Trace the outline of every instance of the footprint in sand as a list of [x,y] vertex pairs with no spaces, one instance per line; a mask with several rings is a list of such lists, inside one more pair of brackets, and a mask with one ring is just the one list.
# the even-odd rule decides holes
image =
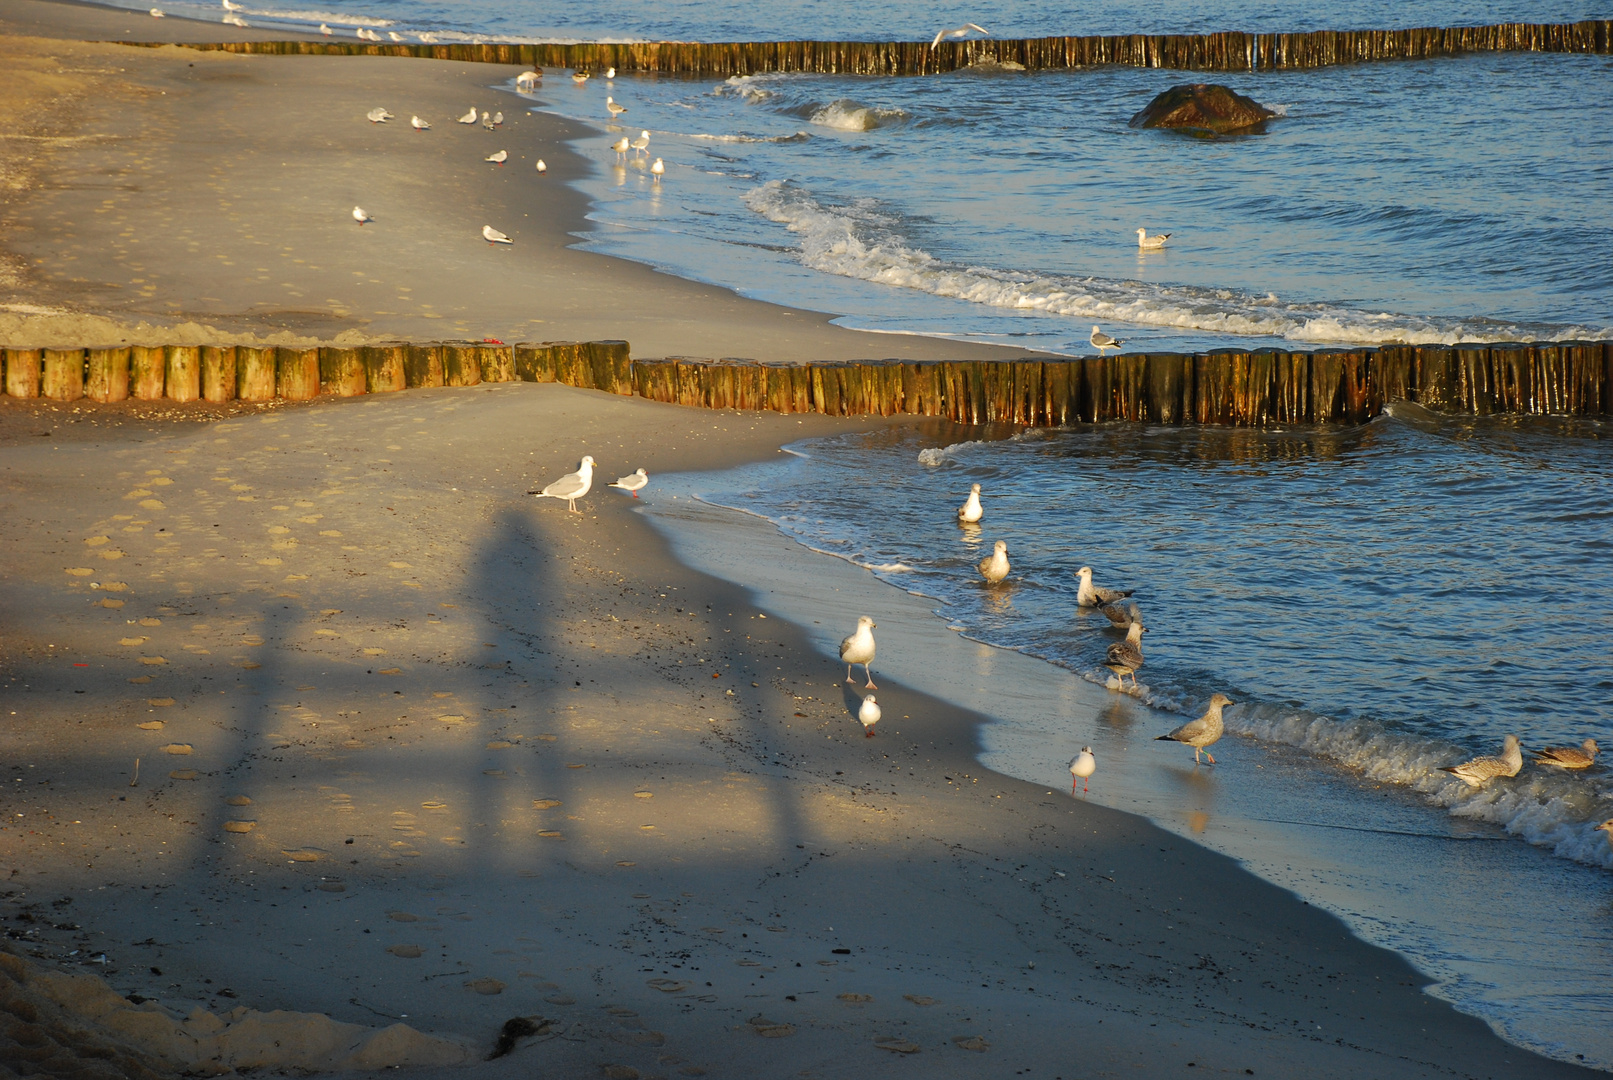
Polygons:
[[796,1030],[793,1025],[786,1023],[773,1021],[759,1015],[749,1019],[747,1022],[755,1033],[764,1038],[778,1038],[792,1036]]
[[510,742],[501,740],[497,740],[486,743],[485,749],[490,750],[496,750],[509,749],[514,745]]
[[424,950],[419,945],[401,944],[386,947],[385,952],[400,958],[413,959],[422,957]]
[[937,1004],[937,999],[926,996],[909,994],[904,996],[905,1000],[919,1006],[932,1006]]
[[952,1042],[960,1049],[977,1052],[983,1052],[989,1049],[990,1043],[981,1036],[967,1036],[961,1035],[953,1037]]
[[409,912],[399,911],[387,912],[387,916],[390,920],[402,923],[410,923],[422,921],[421,917]]
[[246,820],[228,820],[224,824],[225,831],[233,833],[247,833],[253,830],[256,825],[256,821]]
[[109,609],[116,609],[121,608],[125,605],[125,601],[108,598],[103,598],[100,602],[101,607]]
[[870,995],[852,992],[848,992],[837,995],[839,1001],[850,1004],[861,1004],[871,1002],[875,999]]
[[145,643],[150,638],[143,636],[130,636],[119,639],[119,645],[129,647],[138,646]]
[[188,781],[196,779],[198,775],[197,771],[192,769],[170,771],[169,776],[171,779]]
[[439,800],[429,800],[421,804],[422,808],[431,811],[441,811],[446,810],[448,804]]
[[152,720],[136,724],[137,728],[149,731],[161,731],[164,727],[166,722],[159,720]]
[[539,799],[534,801],[532,805],[534,809],[543,810],[557,807],[562,805],[562,801],[555,799]]
[[675,993],[683,991],[688,987],[689,983],[682,981],[666,978],[655,978],[647,981],[648,986],[666,993]]
[[160,618],[150,616],[139,619],[139,625],[149,627],[161,626],[162,621]]
[[172,755],[184,756],[191,755],[194,751],[192,744],[178,743],[167,744],[160,748],[162,752]]
[[920,1045],[898,1037],[875,1038],[874,1045],[878,1048],[902,1054],[912,1054],[920,1051]]
[[138,659],[141,664],[149,666],[156,666],[167,665],[168,661],[163,656],[155,656],[149,657],[143,656]]
[[506,988],[506,984],[499,980],[489,977],[482,977],[462,984],[467,988],[479,994],[488,996],[500,994]]
[[329,852],[318,848],[306,847],[293,849],[282,849],[282,854],[293,862],[303,863],[320,861],[329,857]]
[[649,791],[634,791],[634,798],[645,799],[653,798],[653,793]]
[[169,707],[175,705],[175,699],[170,697],[163,697],[161,698],[148,698],[147,701],[148,706],[155,707]]
[[234,806],[245,806],[252,805],[253,800],[249,797],[244,795],[233,795],[228,797],[224,800],[227,805]]

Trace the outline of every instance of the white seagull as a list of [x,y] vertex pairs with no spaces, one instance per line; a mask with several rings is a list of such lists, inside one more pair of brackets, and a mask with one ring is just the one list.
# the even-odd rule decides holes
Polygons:
[[1083,747],[1078,755],[1072,759],[1069,765],[1069,771],[1072,776],[1072,795],[1075,795],[1075,785],[1078,779],[1081,783],[1083,792],[1086,792],[1086,782],[1094,774],[1096,766],[1096,760],[1090,747]]
[[647,471],[641,467],[631,474],[619,478],[609,486],[631,492],[634,498],[638,498],[638,491],[644,488],[648,482]]
[[620,158],[625,158],[628,149],[630,144],[628,138],[624,136],[612,144],[612,148]]
[[535,70],[523,72],[516,77],[516,85],[519,90],[529,90],[533,89],[540,84],[542,76],[540,72]]
[[319,27],[319,31],[326,36],[331,36],[333,33],[332,29],[327,24],[322,22]]
[[403,36],[396,32],[392,31],[388,31],[388,36],[391,41],[400,43],[405,40]]
[[1118,590],[1092,585],[1092,570],[1090,566],[1083,566],[1076,572],[1079,582],[1077,601],[1079,607],[1099,607],[1116,602],[1132,595],[1134,590]]
[[457,122],[464,124],[473,124],[477,122],[478,114],[476,107],[472,106],[466,114],[458,118]]
[[972,524],[980,521],[983,516],[983,510],[980,500],[981,485],[977,483],[971,485],[970,493],[964,505],[957,510],[957,517],[960,523]]
[[513,242],[509,236],[493,228],[489,225],[484,225],[482,232],[483,237],[491,244],[512,244]]
[[623,106],[614,102],[613,96],[607,95],[606,104],[607,111],[613,119],[623,114],[628,110]]
[[508,159],[508,155],[507,151],[502,149],[489,156],[483,160],[502,166],[504,162]]
[[1510,734],[1505,737],[1502,752],[1499,756],[1483,756],[1474,758],[1454,766],[1441,767],[1441,771],[1450,772],[1473,788],[1479,788],[1495,777],[1515,777],[1521,769],[1523,761],[1518,737]]
[[156,18],[161,18],[165,17],[164,13],[161,9],[153,7],[149,11],[150,16]]
[[1207,712],[1199,718],[1185,723],[1168,734],[1157,737],[1155,741],[1176,741],[1194,747],[1196,764],[1202,749],[1212,766],[1215,761],[1205,748],[1219,740],[1224,732],[1222,707],[1236,703],[1224,695],[1217,693],[1212,696]]
[[874,726],[881,718],[882,712],[873,695],[868,695],[863,700],[858,712],[858,718],[865,729],[865,738],[870,738],[874,736]]
[[411,125],[415,130],[420,131],[430,130],[431,125],[416,115],[411,115]]
[[544,160],[540,158],[537,161],[535,167],[537,172],[541,174],[546,173],[547,170],[547,166]]
[[595,463],[593,457],[584,455],[577,471],[567,474],[539,491],[532,491],[527,494],[567,500],[570,511],[576,512],[575,502],[586,495],[591,488]]
[[1101,357],[1106,349],[1112,348],[1118,351],[1125,342],[1102,333],[1098,326],[1093,326],[1089,340],[1091,345],[1099,351]]
[[503,113],[500,110],[493,115],[493,123],[495,127],[501,126],[504,121]]
[[930,46],[933,51],[943,40],[961,40],[969,36],[972,31],[989,36],[991,32],[974,23],[966,23],[959,27],[939,30]]
[[861,616],[858,621],[856,633],[842,640],[839,656],[847,665],[847,679],[849,683],[853,664],[860,664],[864,666],[867,679],[866,688],[871,689],[878,688],[872,683],[870,665],[875,656],[876,646],[872,631],[877,626],[869,616]]
[[1007,555],[1007,545],[1005,541],[997,540],[994,545],[993,553],[978,564],[978,570],[988,584],[997,584],[1004,580],[1009,573],[1010,565]]
[[665,166],[663,160],[657,156],[650,169],[655,181],[659,182],[662,176],[665,172]]
[[1607,834],[1610,845],[1613,845],[1613,817],[1595,827],[1594,831],[1603,831]]
[[352,216],[361,227],[365,223],[375,220],[364,210],[360,206],[355,206],[352,211]]
[[641,135],[637,138],[631,141],[630,146],[636,153],[646,152],[650,141],[650,134],[648,130],[641,130]]
[[242,10],[242,5],[231,0],[221,0],[221,6],[227,11],[233,12]]
[[613,80],[616,76],[616,69],[613,67],[609,67],[606,72],[604,77],[608,80]]
[[374,123],[383,123],[395,116],[383,107],[379,107],[371,110],[366,115],[368,120]]
[[1137,228],[1138,245],[1140,249],[1159,249],[1164,247],[1172,233],[1148,235],[1145,228]]

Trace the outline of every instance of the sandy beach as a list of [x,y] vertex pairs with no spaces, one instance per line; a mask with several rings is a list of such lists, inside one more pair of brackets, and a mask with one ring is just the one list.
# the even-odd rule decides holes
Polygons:
[[[1588,1073],[1520,1050],[1426,993],[1415,969],[1231,861],[1133,817],[987,771],[977,761],[979,717],[875,672],[884,719],[868,740],[856,718],[860,687],[806,629],[767,615],[745,591],[682,565],[611,477],[726,468],[859,421],[692,410],[548,384],[506,384],[218,411],[0,402],[0,673],[6,820],[0,829],[1,1075],[171,1076],[257,1067],[339,1073],[402,1065],[418,1076],[673,1077],[1019,1076],[1538,1077]],[[82,6],[6,0],[0,50],[35,73],[0,100],[16,116],[54,101],[74,116],[7,143],[3,247],[12,273],[0,337],[30,344],[182,333],[197,339],[628,338],[637,354],[803,358],[1004,355],[985,346],[867,334],[564,245],[584,223],[564,126],[489,88],[516,69],[410,60],[243,57],[83,43],[120,37],[141,17]],[[603,478],[575,513],[524,493],[574,468],[589,453]],[[472,102],[507,114],[500,134],[451,122]],[[137,29],[215,35],[220,28],[148,19]],[[483,222],[516,237],[507,249],[480,240]],[[346,215],[357,201],[378,218],[360,231]],[[497,144],[512,153],[502,170],[479,160]],[[411,132],[407,116],[430,113],[432,132]],[[400,120],[361,122],[380,103]],[[870,602],[889,587],[864,574]]]

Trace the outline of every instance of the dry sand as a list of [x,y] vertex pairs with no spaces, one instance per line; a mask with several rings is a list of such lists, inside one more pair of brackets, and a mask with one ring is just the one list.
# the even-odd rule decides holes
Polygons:
[[[316,1068],[415,1061],[415,1075],[503,1077],[1259,1076],[1306,1077],[1568,1076],[1583,1072],[1524,1053],[1425,993],[1416,972],[1291,895],[1144,821],[985,771],[976,763],[977,717],[885,680],[878,737],[864,740],[843,668],[736,588],[681,566],[622,493],[596,488],[577,513],[521,494],[594,454],[604,475],[724,467],[850,422],[688,410],[552,385],[507,384],[217,414],[12,403],[0,411],[0,813],[0,914],[18,961],[0,961],[0,1062],[52,1075],[171,1075],[206,1063]],[[554,184],[547,194],[387,142],[388,191],[441,225],[425,175],[482,212],[535,215],[542,227],[511,251],[315,223],[312,192],[348,176],[335,136],[302,152],[269,121],[339,92],[349,113],[385,87],[447,111],[489,73],[418,61],[276,61],[140,51],[126,66],[144,98],[110,98],[84,123],[146,134],[114,141],[101,217],[81,179],[12,199],[4,243],[37,254],[24,299],[132,319],[167,319],[164,308],[254,332],[447,332],[450,325],[514,336],[625,336],[692,353],[861,348],[862,336],[558,245],[575,200]],[[342,274],[355,244],[380,244],[377,297],[412,288],[414,314],[382,316]],[[546,121],[523,117],[524,149],[581,168],[553,147]],[[226,234],[218,246],[178,228],[187,199]],[[188,173],[165,168],[219,144],[240,152]],[[508,1056],[482,1062],[511,1018],[528,1018]],[[286,177],[248,144],[272,136],[287,152]],[[34,14],[50,5],[8,0],[0,15]],[[359,138],[415,137],[362,126]]]

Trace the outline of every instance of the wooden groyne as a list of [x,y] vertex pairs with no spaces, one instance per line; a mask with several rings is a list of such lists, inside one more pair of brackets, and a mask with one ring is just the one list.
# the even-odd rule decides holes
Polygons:
[[[1255,34],[1233,31],[1206,34],[1075,36],[947,42],[932,48],[928,42],[797,41],[705,43],[673,42],[550,44],[495,43],[415,44],[305,40],[183,44],[185,48],[245,54],[391,56],[557,68],[716,77],[784,72],[885,76],[919,76],[993,64],[1040,70],[1107,65],[1202,71],[1275,71],[1486,52],[1608,53],[1613,47],[1613,19],[1560,24],[1506,23],[1467,27],[1321,31]],[[124,43],[155,47],[164,43]]]
[[847,416],[927,415],[965,424],[1008,423],[1035,426],[1121,421],[1166,425],[1196,424],[1256,427],[1275,424],[1362,423],[1401,399],[1440,412],[1466,414],[1613,415],[1613,342],[1384,347],[1380,349],[1126,354],[1082,358],[985,361],[876,361],[770,364],[750,360],[673,358],[634,361],[626,341],[508,344],[457,342],[319,348],[186,346],[3,350],[5,395],[62,400],[304,400],[323,395],[350,396],[415,388],[516,381],[553,382],[685,406]]

